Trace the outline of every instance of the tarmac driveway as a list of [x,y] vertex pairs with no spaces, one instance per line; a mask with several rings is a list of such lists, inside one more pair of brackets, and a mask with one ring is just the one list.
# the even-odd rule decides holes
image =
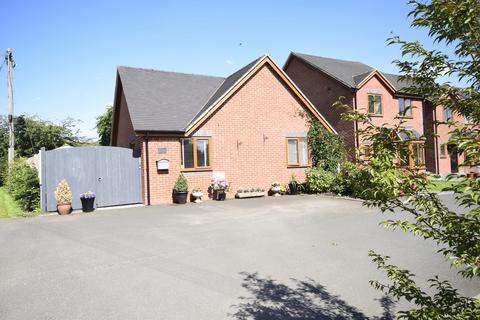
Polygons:
[[311,196],[286,196],[279,198],[267,198],[204,203],[197,205],[140,207],[66,216],[46,216],[29,219],[0,220],[0,319],[297,319],[345,319],[390,318],[397,307],[367,284],[370,279],[383,279],[382,273],[377,271],[367,255],[369,248],[392,256],[394,262],[415,272],[426,289],[425,278],[434,274],[452,280],[468,295],[480,294],[479,284],[460,279],[430,243],[400,232],[386,232],[377,223],[386,217],[374,210],[362,207],[360,202]]

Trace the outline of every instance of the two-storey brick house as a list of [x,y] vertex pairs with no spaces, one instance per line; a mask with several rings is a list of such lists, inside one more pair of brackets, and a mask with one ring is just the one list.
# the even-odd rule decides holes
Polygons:
[[399,139],[410,140],[411,156],[405,160],[409,165],[427,169],[432,172],[444,174],[456,171],[459,160],[454,146],[447,147],[450,128],[445,125],[434,125],[434,119],[440,119],[438,114],[442,113],[443,107],[434,107],[420,98],[405,92],[406,84],[400,81],[398,75],[382,72],[370,66],[360,62],[335,59],[297,53],[292,52],[285,63],[284,70],[328,121],[343,137],[350,151],[356,148],[368,152],[368,142],[360,139],[356,133],[363,127],[361,123],[346,122],[341,120],[341,115],[344,110],[337,109],[331,105],[341,96],[345,97],[344,103],[355,110],[367,113],[371,116],[372,122],[379,126],[391,126],[402,119],[405,131],[399,133]]

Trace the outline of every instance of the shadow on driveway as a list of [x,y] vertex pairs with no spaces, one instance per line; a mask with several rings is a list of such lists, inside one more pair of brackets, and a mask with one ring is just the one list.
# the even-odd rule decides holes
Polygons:
[[367,316],[354,306],[350,305],[339,297],[328,292],[325,287],[310,279],[303,281],[292,279],[293,286],[289,286],[278,282],[269,278],[262,278],[256,273],[251,273],[241,272],[244,277],[242,286],[250,293],[249,297],[240,297],[241,302],[237,305],[232,306],[236,311],[229,315],[235,319],[242,320],[252,319],[259,320],[296,320],[305,319],[310,320],[343,319],[362,320],[366,319],[377,320],[391,320],[395,318],[394,311],[395,303],[387,295],[378,300],[383,310],[382,316],[370,317]]

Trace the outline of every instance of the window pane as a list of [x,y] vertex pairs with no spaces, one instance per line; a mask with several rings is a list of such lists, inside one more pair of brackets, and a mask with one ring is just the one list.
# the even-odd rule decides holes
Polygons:
[[308,148],[307,141],[304,137],[303,139],[299,139],[299,148],[300,152],[299,157],[299,163],[303,165],[309,164],[308,163]]
[[288,139],[288,164],[296,164],[300,163],[298,162],[297,145],[297,140],[295,139]]
[[423,145],[421,144],[414,144],[413,147],[413,152],[414,162],[415,166],[423,166],[424,164],[424,154]]
[[450,109],[446,108],[444,108],[444,121],[451,121],[452,119],[452,113]]
[[193,146],[192,139],[182,139],[182,162],[183,168],[194,168],[193,151]]
[[375,96],[376,112],[377,114],[381,114],[382,112],[381,100],[381,96]]
[[370,95],[368,97],[368,113],[373,113],[375,112],[374,103],[374,96]]
[[406,109],[405,114],[408,115],[412,115],[412,112],[411,99],[406,99],[405,106],[406,104]]
[[207,167],[211,164],[209,163],[208,144],[208,139],[199,139],[197,140],[196,140],[197,160],[197,167]]
[[399,112],[402,116],[404,114],[405,110],[405,102],[404,98],[399,98]]

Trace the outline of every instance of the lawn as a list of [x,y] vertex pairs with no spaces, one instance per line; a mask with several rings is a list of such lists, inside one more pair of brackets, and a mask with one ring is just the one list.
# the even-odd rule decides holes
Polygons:
[[32,214],[24,212],[14,201],[8,193],[4,187],[0,187],[0,218],[4,218],[19,217],[19,216],[24,217],[32,215]]
[[444,188],[451,187],[457,184],[459,182],[454,181],[440,180],[430,180],[428,187],[429,190],[432,191],[442,191]]

